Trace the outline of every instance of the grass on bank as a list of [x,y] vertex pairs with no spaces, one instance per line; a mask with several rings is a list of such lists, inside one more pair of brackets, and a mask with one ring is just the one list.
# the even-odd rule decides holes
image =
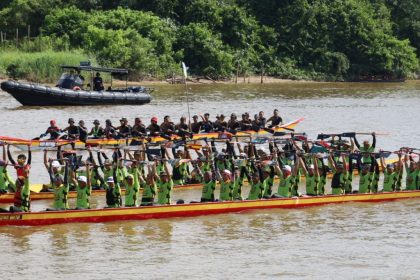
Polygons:
[[6,76],[17,79],[22,79],[30,81],[52,83],[57,81],[62,72],[59,65],[79,65],[80,61],[85,61],[89,60],[89,57],[80,51],[55,51],[49,50],[41,52],[23,52],[15,50],[0,50],[0,76]]

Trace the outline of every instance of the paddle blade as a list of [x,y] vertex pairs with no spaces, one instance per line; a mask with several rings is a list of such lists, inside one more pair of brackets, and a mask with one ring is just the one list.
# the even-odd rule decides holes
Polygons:
[[342,133],[341,136],[344,137],[348,137],[353,138],[357,135],[356,134],[355,132],[345,132],[347,133]]
[[325,134],[318,134],[317,139],[319,140],[323,140],[331,137],[331,135]]

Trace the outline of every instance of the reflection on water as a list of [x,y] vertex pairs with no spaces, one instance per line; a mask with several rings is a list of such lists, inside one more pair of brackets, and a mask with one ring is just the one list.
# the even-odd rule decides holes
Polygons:
[[[70,224],[30,228],[0,227],[1,279],[32,279],[36,278],[55,279],[141,279],[145,278],[156,279],[199,279],[324,278],[417,278],[420,237],[420,204],[417,199],[386,203],[356,203],[289,210],[277,209],[200,217],[157,220],[116,222],[103,224]],[[387,149],[396,149],[402,145],[418,146],[420,136],[417,130],[420,105],[420,81],[402,84],[391,84],[302,83],[259,85],[190,85],[191,105],[193,114],[208,112],[213,116],[219,113],[269,111],[278,107],[288,121],[302,116],[307,119],[298,127],[314,138],[318,132],[371,131],[389,132],[389,136],[378,137],[378,146]],[[0,92],[0,117],[3,121],[1,135],[31,138],[41,133],[52,119],[56,119],[60,126],[64,126],[68,118],[84,119],[88,124],[96,118],[103,120],[110,118],[115,121],[124,115],[130,119],[140,115],[146,121],[155,114],[160,118],[169,113],[175,122],[186,110],[183,86],[159,86],[155,92],[153,103],[143,106],[33,108],[21,107],[6,94]],[[41,161],[42,153],[34,153],[31,181],[43,182],[48,179]],[[175,191],[174,199],[197,200],[200,190]],[[45,202],[33,202],[35,211],[50,206]],[[98,206],[105,205],[104,197],[94,198]],[[20,266],[19,271],[12,269]]]

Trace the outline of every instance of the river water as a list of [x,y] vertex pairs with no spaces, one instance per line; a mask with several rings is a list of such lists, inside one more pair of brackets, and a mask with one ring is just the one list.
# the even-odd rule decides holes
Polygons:
[[[189,218],[108,223],[104,224],[71,224],[42,227],[8,227],[0,228],[0,274],[2,279],[145,279],[297,279],[335,279],[372,278],[417,279],[420,268],[418,261],[420,257],[420,205],[418,199],[378,204],[356,203],[291,210],[272,210]],[[298,126],[298,130],[307,132],[310,137],[316,137],[317,133],[352,132],[381,132],[389,135],[378,137],[377,146],[387,150],[395,150],[402,146],[418,147],[420,140],[418,113],[420,109],[420,81],[401,84],[300,83],[253,85],[189,85],[191,114],[207,113],[211,115],[263,111],[268,115],[277,107],[287,122],[305,116],[305,121]],[[36,137],[47,127],[50,119],[56,119],[60,127],[64,127],[68,118],[83,119],[89,126],[93,120],[111,118],[116,124],[121,117],[132,119],[140,115],[146,123],[153,116],[171,115],[174,121],[187,113],[184,86],[157,86],[152,103],[142,106],[131,106],[40,108],[24,108],[5,93],[0,92],[0,105],[1,135],[28,138]],[[31,181],[40,183],[48,180],[42,165],[42,153],[34,153]],[[201,190],[184,190],[175,192],[175,198],[198,199]],[[49,202],[33,202],[34,211],[46,208]],[[103,206],[104,199],[94,198],[94,205]]]

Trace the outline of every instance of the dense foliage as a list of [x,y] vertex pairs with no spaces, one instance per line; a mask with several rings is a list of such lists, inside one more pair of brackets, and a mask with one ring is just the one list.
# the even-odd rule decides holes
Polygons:
[[374,75],[393,77],[406,77],[418,71],[420,50],[420,9],[419,0],[241,0],[82,0],[6,0],[0,2],[0,31],[6,34],[6,41],[3,45],[2,50],[17,48],[14,39],[17,28],[20,34],[26,34],[29,24],[31,35],[37,39],[21,40],[17,47],[24,52],[51,52],[74,50],[78,53],[82,52],[95,59],[99,65],[130,68],[138,79],[150,76],[162,78],[180,73],[180,61],[185,61],[193,74],[219,79],[238,74],[263,74],[288,78],[337,79],[354,79]]

